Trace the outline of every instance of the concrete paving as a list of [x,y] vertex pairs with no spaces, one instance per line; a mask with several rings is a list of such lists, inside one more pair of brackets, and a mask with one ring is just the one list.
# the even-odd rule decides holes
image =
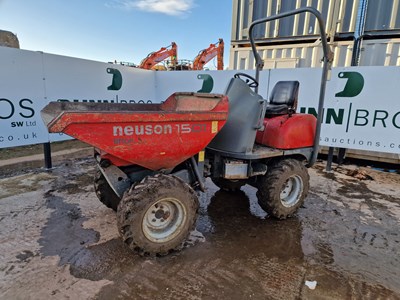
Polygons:
[[230,193],[221,191],[207,180],[207,192],[200,196],[200,209],[196,227],[183,251],[159,258],[142,258],[131,252],[121,241],[117,230],[115,213],[99,202],[93,190],[94,161],[88,154],[72,157],[64,156],[56,161],[54,170],[47,171],[35,166],[24,168],[19,165],[0,170],[0,299],[133,299],[400,299],[400,175],[353,166],[335,167],[332,173],[324,173],[324,163],[320,162],[310,170],[311,190],[305,204],[293,218],[282,221],[271,219],[258,206],[254,188],[245,185],[240,192]]

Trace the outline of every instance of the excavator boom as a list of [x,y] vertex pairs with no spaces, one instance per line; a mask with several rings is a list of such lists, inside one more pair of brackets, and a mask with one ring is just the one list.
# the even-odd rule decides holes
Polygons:
[[217,56],[217,69],[219,70],[223,70],[223,60],[224,44],[223,39],[219,39],[219,41],[218,42],[214,44],[210,44],[210,45],[207,49],[201,50],[194,60],[193,65],[193,70],[202,70],[205,64],[207,63],[216,56]]
[[172,66],[175,66],[177,62],[177,46],[175,42],[172,42],[171,45],[167,46],[168,47],[163,47],[159,50],[155,52],[150,53],[146,58],[142,60],[139,67],[143,69],[152,69],[155,65],[169,57],[171,57],[171,62]]

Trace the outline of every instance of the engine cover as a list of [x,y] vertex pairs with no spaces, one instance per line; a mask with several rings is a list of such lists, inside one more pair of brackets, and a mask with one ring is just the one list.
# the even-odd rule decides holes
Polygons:
[[294,114],[290,116],[286,115],[278,116],[270,118],[265,118],[263,123],[264,125],[264,131],[258,131],[256,137],[256,142],[263,145],[273,148],[282,149],[293,149],[313,146],[316,124],[316,120],[315,116],[308,114]]

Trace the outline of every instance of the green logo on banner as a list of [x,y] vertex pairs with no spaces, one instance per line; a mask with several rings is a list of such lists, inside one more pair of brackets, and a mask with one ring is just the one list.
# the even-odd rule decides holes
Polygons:
[[119,70],[112,68],[107,68],[107,73],[112,74],[113,76],[111,85],[106,88],[109,90],[119,90],[122,86],[122,76]]
[[198,79],[203,80],[202,88],[196,92],[203,93],[209,93],[212,91],[214,83],[212,76],[211,76],[208,74],[198,74],[197,77]]
[[354,97],[360,94],[364,86],[364,79],[362,75],[360,73],[356,72],[340,72],[338,76],[340,78],[344,78],[348,79],[343,90],[342,91],[335,94],[336,97]]

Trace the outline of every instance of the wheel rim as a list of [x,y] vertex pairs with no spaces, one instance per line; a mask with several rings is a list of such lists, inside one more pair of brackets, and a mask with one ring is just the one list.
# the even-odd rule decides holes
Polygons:
[[148,208],[143,218],[142,227],[143,232],[147,239],[153,242],[160,243],[168,242],[176,237],[180,232],[186,221],[187,217],[186,210],[183,204],[177,198],[163,198],[154,203],[152,206]]
[[284,183],[280,196],[282,204],[286,207],[291,207],[295,205],[299,200],[303,191],[303,181],[301,177],[297,175],[296,175],[289,177],[285,183]]

